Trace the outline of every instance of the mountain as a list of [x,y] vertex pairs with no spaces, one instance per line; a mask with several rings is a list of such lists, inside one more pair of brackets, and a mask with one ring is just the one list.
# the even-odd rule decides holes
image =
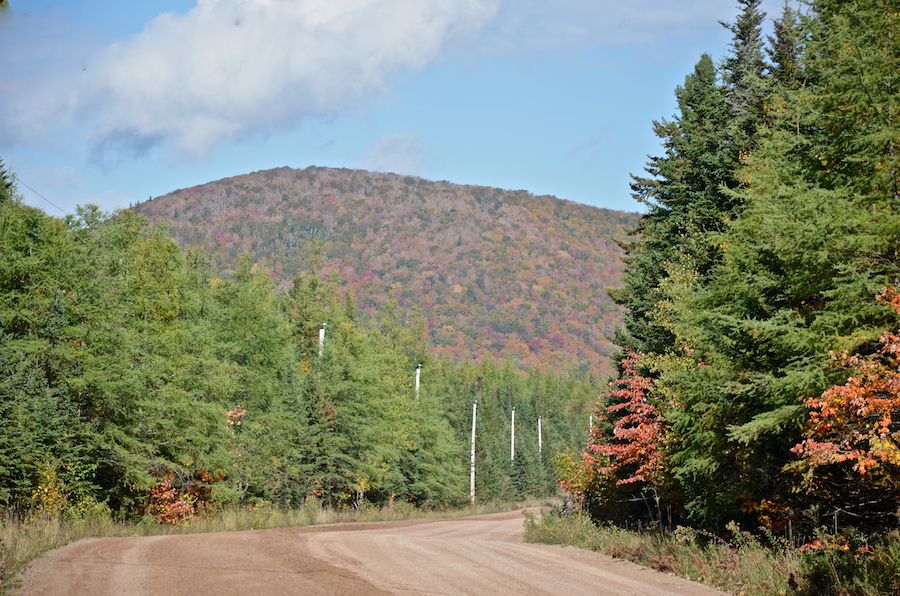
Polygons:
[[610,339],[623,314],[605,293],[607,288],[620,286],[621,251],[617,243],[637,221],[637,214],[602,209],[526,192],[430,181],[415,177],[312,166],[301,171],[285,167],[238,176],[173,192],[133,207],[155,226],[164,226],[180,245],[204,247],[218,270],[230,270],[244,252],[268,268],[283,288],[306,266],[318,234],[324,243],[324,273],[337,272],[364,317],[374,317],[392,295],[409,318],[420,308],[434,353],[460,360],[490,354],[497,358],[508,358],[521,367],[541,366],[578,374],[606,375],[611,372],[609,356],[615,351]]

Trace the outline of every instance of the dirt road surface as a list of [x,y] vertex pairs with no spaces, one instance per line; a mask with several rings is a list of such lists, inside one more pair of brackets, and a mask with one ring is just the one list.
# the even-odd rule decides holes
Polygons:
[[459,595],[484,596],[721,596],[723,592],[609,557],[570,547],[524,544],[523,511],[458,519],[336,525],[222,533],[82,540],[57,550],[34,562],[22,576],[22,588],[14,596],[238,596],[298,595],[302,596]]

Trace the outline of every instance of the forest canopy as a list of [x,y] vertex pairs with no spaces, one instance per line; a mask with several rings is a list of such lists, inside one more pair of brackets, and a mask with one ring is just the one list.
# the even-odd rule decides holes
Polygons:
[[[178,521],[209,507],[266,503],[292,507],[313,496],[335,508],[399,500],[431,508],[468,502],[468,448],[472,404],[480,402],[476,491],[479,500],[543,495],[554,490],[551,457],[583,440],[588,404],[597,393],[594,383],[536,369],[526,374],[508,362],[457,363],[427,355],[422,326],[400,325],[398,301],[390,300],[373,323],[362,324],[349,293],[340,291],[338,276],[323,274],[318,250],[288,291],[278,291],[271,272],[244,256],[233,271],[216,272],[203,249],[185,249],[128,209],[108,215],[89,205],[60,220],[23,204],[5,170],[0,191],[0,448],[0,499],[6,506],[55,513],[107,508],[133,515],[151,514],[161,521]],[[509,458],[512,407],[518,411],[516,460]],[[543,453],[538,452],[537,419],[542,416]],[[415,369],[422,364],[420,390],[414,388]],[[325,322],[327,333],[320,344],[319,333]]]
[[582,487],[586,504],[600,516],[615,514],[615,505],[641,494],[659,506],[630,514],[667,524],[687,522],[718,530],[732,520],[776,530],[802,522],[812,529],[823,516],[838,524],[871,530],[898,526],[900,402],[895,373],[900,231],[898,81],[900,74],[900,2],[884,0],[808,2],[799,10],[787,5],[774,23],[774,35],[765,38],[759,0],[741,0],[726,57],[718,64],[704,54],[676,91],[677,110],[673,118],[652,123],[665,152],[647,162],[647,176],[633,176],[632,192],[647,208],[626,248],[624,287],[613,295],[627,310],[624,329],[619,333],[621,381],[603,396],[597,412],[608,420],[595,433],[567,481]]
[[362,321],[374,321],[391,294],[401,307],[399,314],[404,323],[418,308],[425,323],[429,352],[459,361],[486,356],[515,362],[522,370],[543,366],[568,374],[593,374],[597,380],[613,373],[614,331],[622,323],[622,309],[611,300],[605,290],[620,286],[621,243],[638,215],[583,205],[549,196],[535,196],[527,192],[432,181],[395,174],[311,166],[304,169],[278,168],[250,173],[168,193],[135,206],[133,211],[147,217],[152,227],[163,226],[181,246],[201,245],[219,270],[234,269],[243,253],[269,268],[283,289],[306,264],[320,236],[323,270],[339,272],[341,288],[350,290]]

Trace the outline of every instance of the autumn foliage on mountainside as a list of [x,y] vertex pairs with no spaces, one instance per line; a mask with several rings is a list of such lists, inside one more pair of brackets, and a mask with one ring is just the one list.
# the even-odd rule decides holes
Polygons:
[[513,360],[523,370],[535,366],[579,373],[610,374],[609,357],[614,351],[609,339],[622,320],[622,309],[607,298],[606,289],[620,286],[620,253],[619,244],[638,216],[531,194],[355,170],[310,167],[304,170],[281,168],[230,178],[174,192],[136,206],[135,211],[148,217],[153,225],[162,225],[183,246],[202,246],[218,268],[231,269],[243,252],[270,268],[284,288],[304,266],[318,235],[323,242],[323,274],[337,272],[364,319],[372,319],[391,294],[409,314],[418,306],[425,322],[432,353],[457,360],[487,356]]

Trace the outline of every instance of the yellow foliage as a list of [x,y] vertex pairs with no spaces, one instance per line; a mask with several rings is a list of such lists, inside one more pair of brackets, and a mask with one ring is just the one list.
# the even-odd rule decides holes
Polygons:
[[67,503],[67,496],[64,485],[59,476],[56,462],[45,461],[39,469],[40,482],[33,492],[31,496],[34,507],[34,512],[30,519],[35,519],[40,516],[56,517],[65,510]]

